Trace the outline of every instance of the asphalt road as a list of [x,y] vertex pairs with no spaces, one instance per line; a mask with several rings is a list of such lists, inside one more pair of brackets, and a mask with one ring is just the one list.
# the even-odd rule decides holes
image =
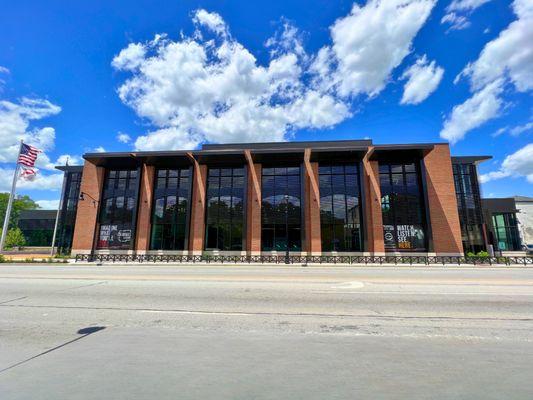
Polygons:
[[401,268],[306,267],[158,266],[0,266],[0,399],[395,399],[533,399],[533,269]]

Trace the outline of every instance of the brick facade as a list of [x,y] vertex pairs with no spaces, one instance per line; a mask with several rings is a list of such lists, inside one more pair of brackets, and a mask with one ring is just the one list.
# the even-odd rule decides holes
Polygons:
[[305,207],[304,211],[305,221],[305,241],[303,250],[309,255],[319,255],[321,252],[321,237],[320,214],[320,199],[318,175],[318,162],[310,162],[310,158],[311,150],[306,148],[304,158],[304,190],[305,196],[304,203]]
[[363,180],[365,199],[365,208],[363,211],[366,217],[366,227],[365,232],[367,239],[367,247],[366,251],[379,255],[384,254],[385,250],[384,246],[383,229],[381,205],[381,194],[379,176],[379,166],[378,162],[369,160],[371,153],[371,148],[363,160]]
[[463,250],[459,217],[453,176],[451,158],[448,144],[436,144],[433,149],[424,158],[424,163],[426,171],[426,178],[429,215],[428,219],[431,225],[433,240],[434,252],[438,254],[461,254]]
[[153,166],[144,164],[142,168],[140,188],[138,207],[138,211],[135,248],[138,253],[144,253],[149,250],[150,243],[151,221],[151,212],[153,205],[153,193],[155,178],[155,167]]
[[191,154],[190,158],[193,163],[194,168],[192,191],[191,210],[189,241],[189,249],[192,254],[200,254],[204,251],[205,229],[205,218],[206,196],[207,170],[207,165],[200,165],[196,159]]
[[246,219],[246,250],[248,255],[258,255],[261,251],[261,182],[262,166],[259,164],[254,164],[249,150],[245,150],[245,155],[247,163],[247,196]]
[[72,255],[79,254],[90,253],[94,243],[97,226],[99,206],[103,184],[105,169],[85,160],[80,188],[80,195],[83,194],[84,200],[79,200],[77,210],[76,221],[73,238],[72,251]]
[[[427,231],[432,237],[433,251],[437,254],[460,254],[463,250],[449,147],[447,144],[435,144],[428,147],[423,159],[428,215],[428,224],[432,229]],[[361,190],[364,196],[362,204],[364,217],[362,221],[366,246],[363,251],[376,255],[385,254],[381,205],[381,195],[379,173],[379,165],[373,145],[369,147],[361,162]],[[94,245],[98,218],[99,202],[101,198],[104,176],[104,167],[97,167],[89,158],[84,165],[80,192],[84,193],[84,201],[79,201],[72,247],[72,253],[89,253]],[[321,240],[320,211],[319,163],[315,160],[322,155],[313,153],[313,148],[303,150],[303,225],[303,236],[302,251],[314,255],[321,254],[322,245]],[[247,177],[243,250],[249,255],[261,255],[261,181],[262,165],[254,161],[253,150],[241,150],[244,155]],[[193,152],[181,156],[193,165],[188,240],[188,254],[200,254],[204,251],[207,173],[207,165],[201,163]],[[141,254],[147,252],[150,246],[151,216],[154,203],[153,194],[155,179],[155,166],[143,164],[141,170],[135,241],[134,249]]]

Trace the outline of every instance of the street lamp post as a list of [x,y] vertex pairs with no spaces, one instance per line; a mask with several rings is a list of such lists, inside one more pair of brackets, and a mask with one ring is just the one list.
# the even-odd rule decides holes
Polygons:
[[289,243],[288,222],[288,215],[289,195],[287,194],[284,195],[286,207],[285,213],[286,241],[285,264],[290,264],[289,249]]

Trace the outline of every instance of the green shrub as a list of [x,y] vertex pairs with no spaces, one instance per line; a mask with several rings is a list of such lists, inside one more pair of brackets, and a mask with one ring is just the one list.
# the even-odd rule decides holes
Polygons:
[[19,227],[8,230],[5,241],[6,248],[20,247],[24,246],[26,242],[23,234]]
[[6,261],[6,259],[4,255],[0,254],[0,263],[5,263]]
[[477,256],[480,257],[489,257],[489,253],[485,251],[481,251],[477,253]]

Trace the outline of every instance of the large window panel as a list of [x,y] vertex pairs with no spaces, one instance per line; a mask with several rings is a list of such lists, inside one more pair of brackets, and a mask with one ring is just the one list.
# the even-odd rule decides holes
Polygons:
[[152,212],[152,226],[150,246],[151,250],[185,250],[185,244],[187,225],[187,217],[189,202],[190,172],[188,168],[182,168],[180,169],[158,169],[156,172],[156,184],[154,190],[154,204]]
[[385,249],[391,251],[423,251],[427,250],[425,207],[421,189],[419,167],[414,163],[380,163],[379,169],[380,175],[381,201]]
[[301,251],[301,187],[300,166],[290,166],[288,167],[264,167],[262,170],[262,251],[287,251]]
[[474,164],[453,164],[453,170],[458,210],[461,227],[463,246],[465,252],[472,252],[476,253],[485,249],[483,234],[483,220],[480,194],[477,179],[477,172]]
[[136,202],[138,183],[138,174],[137,170],[108,170],[106,174],[99,219],[99,229],[97,245],[97,249],[103,249],[126,250],[132,248]]
[[356,164],[339,165],[319,165],[320,206],[322,251],[338,251],[345,252],[362,251],[362,228],[360,222],[360,189],[359,185],[358,168]]
[[244,168],[240,167],[238,168],[210,168],[208,172],[207,195],[206,248],[206,250],[242,251],[244,215]]

